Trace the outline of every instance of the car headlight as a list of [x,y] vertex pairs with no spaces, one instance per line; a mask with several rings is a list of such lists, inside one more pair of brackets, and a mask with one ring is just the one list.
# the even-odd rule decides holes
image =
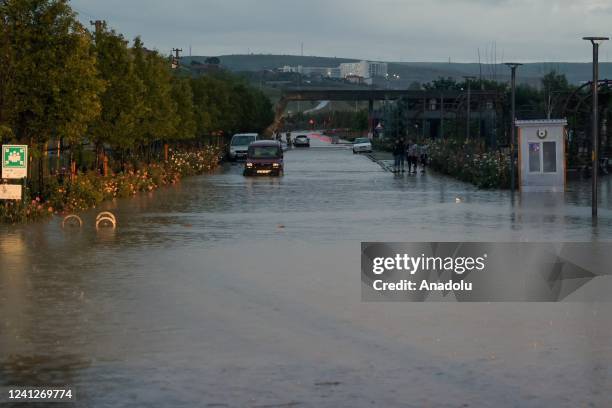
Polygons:
[[273,163],[273,167],[276,168],[280,167],[280,164],[276,163]]
[[253,167],[253,163],[246,163],[246,167],[251,168]]

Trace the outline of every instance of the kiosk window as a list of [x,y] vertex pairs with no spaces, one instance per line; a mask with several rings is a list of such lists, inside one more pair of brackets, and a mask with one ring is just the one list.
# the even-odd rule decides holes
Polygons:
[[542,146],[543,154],[543,172],[548,173],[555,173],[557,170],[556,144],[557,142],[543,142]]
[[541,172],[540,146],[540,143],[529,143],[529,172]]

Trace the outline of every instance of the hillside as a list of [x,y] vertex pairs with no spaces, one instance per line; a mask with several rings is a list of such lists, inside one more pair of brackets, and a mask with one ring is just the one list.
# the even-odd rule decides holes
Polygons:
[[[265,55],[254,54],[250,55],[230,55],[218,56],[222,65],[232,71],[256,71],[276,69],[285,65],[295,66],[300,65],[305,66],[328,67],[335,67],[342,63],[358,61],[353,59],[339,58],[302,56],[284,55]],[[189,63],[192,59],[203,63],[207,56],[194,56],[182,58]]]
[[[482,72],[483,78],[505,81],[509,80],[509,69],[501,64],[453,63],[419,62],[389,62],[389,74],[399,74],[405,84],[415,81],[425,83],[441,77],[452,77],[458,79],[466,75],[472,75],[478,77]],[[294,66],[298,65],[316,67],[336,67],[341,63],[358,61],[358,59],[308,56],[284,55],[253,55],[227,55],[219,56],[222,65],[235,72],[271,70],[287,65]],[[569,81],[574,84],[579,84],[590,80],[592,73],[591,63],[543,63],[529,63],[519,68],[518,75],[519,82],[537,85],[543,75],[553,70],[565,74]],[[600,78],[612,78],[612,63],[600,63]],[[206,56],[195,56],[182,59],[187,63],[193,60],[203,62]]]

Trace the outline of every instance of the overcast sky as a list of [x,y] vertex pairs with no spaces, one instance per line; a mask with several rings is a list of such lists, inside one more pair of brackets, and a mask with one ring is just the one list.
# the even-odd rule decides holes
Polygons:
[[[393,61],[438,61],[473,62],[478,60],[477,51],[480,47],[482,62],[492,61],[492,44],[496,43],[498,61],[587,61],[591,58],[591,47],[580,39],[588,35],[612,36],[612,0],[324,0],[71,0],[83,23],[93,19],[107,20],[109,25],[130,38],[141,34],[146,46],[168,54],[173,47],[183,48],[187,56],[191,44],[193,55],[243,54],[247,53],[300,54],[300,44],[304,42],[304,55],[331,56]],[[601,48],[601,60],[608,61],[612,56],[612,41]]]

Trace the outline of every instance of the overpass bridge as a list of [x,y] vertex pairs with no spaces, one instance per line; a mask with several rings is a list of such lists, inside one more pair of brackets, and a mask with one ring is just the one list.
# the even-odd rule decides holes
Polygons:
[[467,114],[468,102],[474,119],[489,120],[496,115],[496,109],[502,95],[494,91],[471,90],[468,99],[468,92],[464,90],[412,90],[352,88],[286,88],[282,90],[280,99],[276,106],[275,121],[269,130],[270,134],[280,129],[288,103],[294,101],[367,101],[370,131],[373,131],[374,105],[375,101],[392,101],[401,99],[407,102],[409,107],[407,114],[410,119],[423,121],[422,129],[424,133],[429,123],[430,136],[434,137],[444,133],[444,119],[453,119]]

